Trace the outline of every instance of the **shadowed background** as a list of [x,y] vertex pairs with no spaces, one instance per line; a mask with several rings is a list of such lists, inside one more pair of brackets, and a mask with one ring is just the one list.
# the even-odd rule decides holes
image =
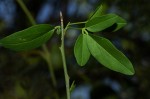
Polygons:
[[[68,70],[70,77],[71,82],[75,81],[76,86],[71,95],[71,99],[150,99],[150,58],[149,54],[150,46],[150,23],[149,25],[150,17],[149,0],[83,0],[23,0],[23,1],[33,16],[37,24],[45,23],[55,25],[60,25],[59,12],[61,10],[63,14],[65,25],[69,22],[74,22],[85,21],[100,4],[103,3],[105,9],[105,13],[115,13],[126,19],[128,23],[125,27],[120,30],[116,32],[101,32],[100,34],[108,39],[131,60],[135,69],[135,75],[131,76],[127,76],[110,70],[106,68],[99,63],[91,56],[89,62],[85,66],[81,67],[77,64],[75,58],[73,54],[73,49],[75,41],[77,37],[80,33],[80,31],[69,29],[66,35],[65,41]],[[15,52],[0,46],[0,99],[54,99],[54,90],[58,91],[60,99],[65,99],[65,85],[62,65],[61,58],[59,50],[60,42],[60,37],[56,33],[52,39],[47,42],[47,46],[51,53],[52,64],[53,64],[57,81],[57,87],[55,90],[52,84],[51,77],[46,63],[41,56],[37,55],[37,50],[41,50],[41,47],[34,50],[23,52]],[[8,35],[31,26],[31,24],[23,11],[15,0],[0,0],[0,39]]]

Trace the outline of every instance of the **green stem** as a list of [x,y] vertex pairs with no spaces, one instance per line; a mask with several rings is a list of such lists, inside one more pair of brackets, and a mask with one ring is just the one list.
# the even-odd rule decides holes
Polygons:
[[42,47],[44,52],[45,52],[43,56],[44,58],[45,56],[45,59],[48,65],[51,76],[52,82],[54,87],[56,87],[57,83],[56,80],[54,73],[54,69],[52,65],[52,62],[49,60],[51,60],[50,53],[47,48],[46,45],[43,45]]
[[71,27],[67,27],[71,29],[82,30],[82,28]]
[[22,1],[23,0],[16,0],[24,12],[31,23],[33,25],[37,24],[36,23],[30,12]]
[[[54,74],[54,69],[51,61],[49,60],[51,60],[50,53],[47,48],[45,44],[42,46],[44,52],[42,53],[41,54],[45,60],[47,62],[50,73],[53,86],[55,87],[53,88],[56,88],[57,84],[55,75]],[[55,90],[54,93],[55,99],[59,99],[59,97],[57,91]]]
[[84,33],[88,35],[88,33],[86,29],[84,28],[82,28],[82,33]]
[[63,63],[64,74],[65,78],[66,90],[67,95],[67,99],[70,99],[70,95],[69,82],[69,78],[67,69],[65,55],[64,42],[65,30],[66,32],[68,24],[65,29],[64,31],[63,18],[61,11],[60,13],[61,27],[61,45],[60,49]]
[[84,22],[79,22],[71,23],[68,25],[73,25],[84,24],[87,22],[85,20]]

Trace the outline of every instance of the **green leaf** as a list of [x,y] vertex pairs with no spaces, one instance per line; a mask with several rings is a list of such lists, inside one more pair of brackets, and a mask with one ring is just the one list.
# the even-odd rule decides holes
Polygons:
[[115,71],[128,75],[132,75],[134,74],[134,70],[132,64],[124,54],[115,48],[115,46],[108,40],[104,38],[93,35],[87,35],[86,38],[87,36],[87,41],[88,47],[90,51],[90,52],[94,57],[95,59],[108,68]]
[[103,13],[103,5],[100,5],[93,14],[90,18],[90,19],[94,19],[93,18],[101,16]]
[[89,19],[85,25],[85,27],[88,31],[93,32],[98,32],[103,30],[113,25],[113,23],[114,25],[118,16],[114,14],[106,14],[108,15],[103,15],[100,17],[96,17],[90,20]]
[[117,25],[114,31],[116,31],[123,27],[127,24],[126,20],[125,20],[119,16],[118,15],[116,22]]
[[78,64],[82,66],[86,64],[90,56],[90,53],[86,43],[86,35],[84,34],[80,34],[76,41],[74,48],[74,52],[75,56],[76,59]]
[[103,30],[104,31],[110,32],[114,32],[125,26],[127,24],[125,20],[119,16],[117,16],[115,24],[114,24],[111,26]]
[[17,51],[29,50],[34,48],[38,47],[47,41],[52,35],[54,31],[54,27],[48,24],[41,24],[39,25],[35,25],[21,31],[16,32],[0,40],[0,45],[1,45],[7,48]]

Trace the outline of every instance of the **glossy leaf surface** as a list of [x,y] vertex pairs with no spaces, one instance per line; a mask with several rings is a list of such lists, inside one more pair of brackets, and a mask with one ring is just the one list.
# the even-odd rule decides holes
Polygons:
[[96,17],[90,20],[89,19],[85,25],[85,27],[88,31],[93,32],[98,32],[103,30],[113,25],[113,23],[114,25],[116,21],[118,16],[114,14],[106,14],[108,15],[103,15],[100,17]]
[[93,55],[95,59],[108,68],[115,71],[128,75],[133,75],[134,73],[134,71],[133,67],[131,63],[128,59],[123,53],[116,49],[114,45],[108,40],[104,38],[93,35],[87,35],[87,41],[88,47],[90,51],[91,54]]
[[80,35],[76,41],[74,48],[74,52],[75,56],[76,59],[78,64],[82,66],[86,64],[90,56],[90,53],[86,43],[86,35],[84,34],[80,34]]
[[28,50],[38,47],[47,41],[52,35],[54,31],[54,27],[49,25],[50,24],[42,24],[38,25],[35,25],[21,31],[16,32],[0,40],[0,45],[13,50],[19,51]]

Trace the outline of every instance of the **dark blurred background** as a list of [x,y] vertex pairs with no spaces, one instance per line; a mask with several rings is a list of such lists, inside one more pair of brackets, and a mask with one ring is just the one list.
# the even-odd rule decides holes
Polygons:
[[[150,23],[150,0],[22,0],[30,11],[36,21],[37,24],[45,23],[55,25],[60,25],[59,17],[59,13],[60,9],[63,13],[65,25],[69,22],[73,22],[84,21],[91,15],[98,5],[99,6],[102,2],[105,9],[105,13],[115,13],[126,19],[128,23],[125,27],[120,30],[116,32],[102,32],[101,35],[111,40],[113,44],[127,56],[131,61],[135,69],[135,75],[131,76],[127,76],[110,70],[98,63],[92,56],[86,66],[80,67],[76,62],[73,53],[73,49],[75,41],[80,32],[76,30],[69,29],[66,35],[65,45],[66,47],[66,54],[68,69],[69,74],[71,83],[75,80],[76,86],[71,95],[71,99],[150,99],[150,55]],[[23,52],[15,52],[0,46],[0,99],[54,99],[54,90],[58,92],[60,99],[65,99],[65,84],[64,80],[62,64],[60,56],[59,48],[60,44],[60,38],[56,33],[52,39],[47,42],[47,46],[51,53],[51,60],[54,67],[57,81],[57,86],[55,89],[52,84],[51,77],[49,72],[48,67],[45,61],[41,56],[37,54],[37,50],[42,50],[40,47],[34,50]],[[15,0],[0,0],[0,39],[8,35],[31,26],[32,25],[23,11]]]

